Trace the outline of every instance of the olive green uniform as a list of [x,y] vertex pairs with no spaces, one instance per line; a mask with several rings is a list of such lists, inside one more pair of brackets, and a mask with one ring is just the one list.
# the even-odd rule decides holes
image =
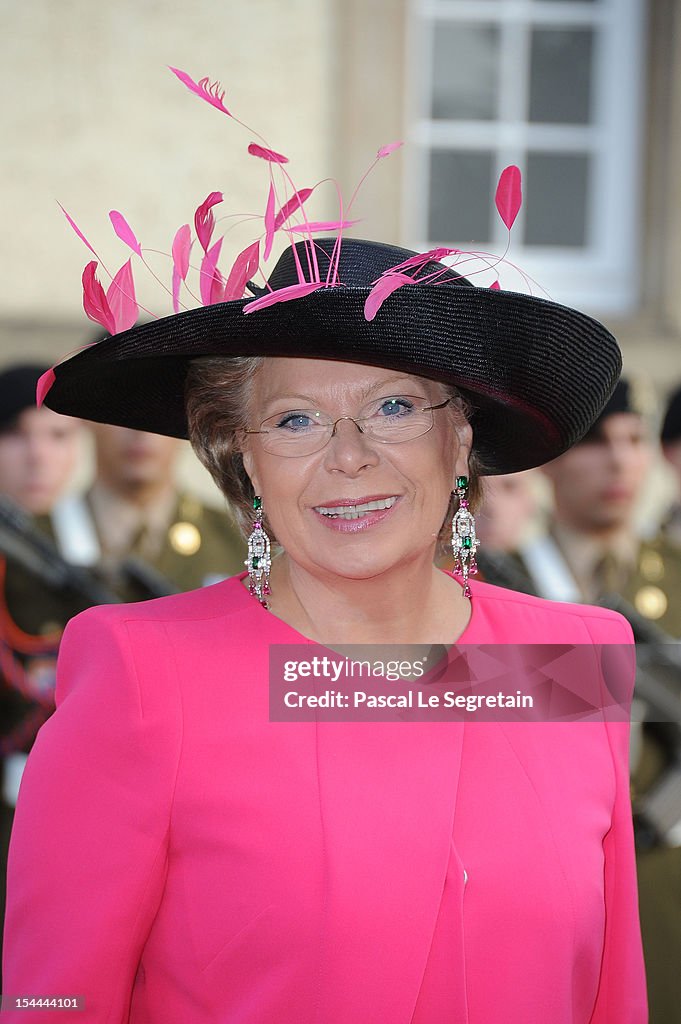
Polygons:
[[191,496],[184,494],[179,496],[161,551],[153,563],[155,568],[160,574],[174,583],[179,590],[184,591],[196,588],[243,571],[247,547],[233,522],[226,513],[203,504]]
[[[188,493],[178,493],[150,556],[146,535],[143,530],[133,536],[125,550],[111,554],[108,549],[106,524],[97,520],[87,495],[72,502],[71,507],[81,529],[92,533],[92,545],[84,563],[96,568],[108,585],[124,601],[144,600],[166,592],[191,590],[220,580],[243,570],[247,547],[232,519],[226,512],[204,504]],[[53,522],[44,516],[39,524],[63,550],[68,546]]]
[[[637,851],[640,915],[648,980],[651,1024],[670,1024],[681,1019],[681,846],[656,845],[649,849]],[[669,637],[681,638],[681,548],[662,535],[654,541],[642,543],[636,567],[623,590],[623,595],[639,612],[666,632]],[[641,756],[633,774],[632,793],[635,808],[639,798],[647,793],[679,754],[678,739],[669,738],[669,728],[657,723],[645,730]],[[677,695],[681,700],[681,685]]]
[[[159,583],[167,582],[171,590],[186,591],[216,582],[243,570],[247,547],[232,521],[225,512],[203,504],[193,497],[180,493],[158,552],[152,559],[141,555],[141,544],[130,547],[129,556],[147,565],[160,577]],[[142,600],[151,596],[144,586],[144,579],[114,573],[111,582],[124,601]]]
[[665,536],[660,534],[655,540],[641,541],[635,565],[621,589],[621,594],[640,614],[660,628],[670,637],[681,639],[681,548]]

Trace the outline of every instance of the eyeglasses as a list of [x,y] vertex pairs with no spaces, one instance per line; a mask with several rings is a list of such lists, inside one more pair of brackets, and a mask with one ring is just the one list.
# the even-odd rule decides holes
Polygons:
[[319,410],[298,409],[275,414],[262,421],[258,430],[245,429],[245,434],[260,434],[263,449],[271,454],[283,457],[299,457],[313,454],[321,450],[335,434],[338,424],[344,420],[349,420],[355,424],[359,432],[380,443],[389,444],[401,443],[420,437],[432,429],[434,421],[433,411],[447,406],[451,398],[436,405],[429,405],[426,400],[415,396],[400,395],[382,398],[365,407],[358,417],[343,416],[334,421],[329,415]]

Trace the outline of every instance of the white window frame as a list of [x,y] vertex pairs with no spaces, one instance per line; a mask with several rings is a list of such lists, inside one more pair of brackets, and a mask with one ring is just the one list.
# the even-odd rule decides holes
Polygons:
[[[427,238],[429,197],[429,155],[431,148],[486,149],[496,154],[495,183],[504,166],[516,163],[523,169],[526,149],[592,153],[592,202],[587,205],[587,238],[585,247],[528,247],[521,244],[522,230],[513,229],[509,257],[558,301],[601,314],[628,315],[636,309],[640,295],[640,142],[645,44],[643,0],[552,0],[409,0],[406,37],[406,150],[401,232],[408,246],[423,251],[435,243]],[[529,61],[529,26],[601,26],[595,37],[592,125],[533,124],[519,118],[527,106],[523,86],[514,70],[519,60]],[[479,22],[497,25],[500,32],[500,107],[498,120],[433,121],[430,117],[433,21],[442,19],[467,23]],[[494,213],[492,251],[503,253],[507,239],[506,228]],[[516,276],[507,286],[501,273],[501,286],[526,291]],[[461,239],[439,240],[445,244],[467,246]],[[516,225],[522,227],[522,208]]]

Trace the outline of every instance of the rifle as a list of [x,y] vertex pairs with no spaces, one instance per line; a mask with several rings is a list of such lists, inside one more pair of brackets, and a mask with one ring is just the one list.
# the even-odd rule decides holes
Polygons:
[[148,563],[135,556],[130,556],[121,561],[115,572],[116,576],[125,584],[133,584],[142,590],[143,595],[142,600],[166,596],[179,593],[180,589],[165,576]]
[[92,572],[80,566],[76,566],[66,561],[49,538],[36,526],[30,515],[6,497],[0,497],[0,551],[49,587],[57,590],[68,589],[80,595],[87,604],[97,604],[120,603],[121,599]]
[[[54,589],[68,589],[79,594],[88,605],[120,603],[122,598],[92,570],[68,562],[60,553],[54,544],[35,524],[30,515],[6,497],[0,497],[0,551],[20,565],[46,585]],[[115,570],[114,579],[124,585],[131,584],[142,592],[142,600],[178,593],[178,588],[152,566],[138,558],[132,556],[122,560]]]

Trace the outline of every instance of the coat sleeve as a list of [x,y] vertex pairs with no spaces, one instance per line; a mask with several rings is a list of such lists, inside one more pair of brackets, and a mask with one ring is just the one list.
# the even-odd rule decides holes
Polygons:
[[[63,636],[57,667],[57,710],[38,735],[22,781],[10,847],[4,969],[4,1007],[16,997],[79,997],[85,1001],[85,1012],[58,1011],[61,1018],[111,1024],[127,1021],[132,988],[144,944],[160,901],[166,873],[170,813],[180,745],[180,704],[163,622],[124,619],[120,607],[92,608],[71,620]],[[4,1009],[0,1019],[7,1024],[26,1020],[25,1011]],[[149,684],[141,689],[136,666],[153,666]],[[55,1011],[32,1010],[31,1020],[55,1019]]]
[[[590,1024],[644,1024],[648,1021],[646,983],[639,921],[637,888],[629,778],[629,721],[606,721],[606,730],[612,756],[616,783],[616,789],[610,829],[604,839],[606,926],[598,995]],[[621,616],[614,616],[604,637],[594,636],[594,642],[617,646],[605,653],[610,667],[608,674],[619,673],[620,679],[611,679],[610,692],[616,689],[621,698],[630,701],[633,691],[635,668],[634,640],[629,625]]]

